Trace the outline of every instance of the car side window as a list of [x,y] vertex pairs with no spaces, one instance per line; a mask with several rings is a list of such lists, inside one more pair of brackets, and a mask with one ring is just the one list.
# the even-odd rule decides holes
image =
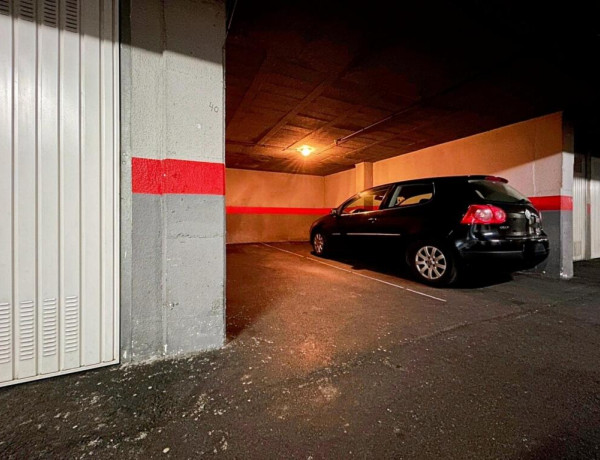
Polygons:
[[367,190],[358,194],[358,195],[344,205],[340,213],[341,215],[352,214],[376,210],[379,209],[389,188],[390,187],[378,187],[378,188]]
[[422,184],[415,184],[397,185],[392,194],[388,203],[387,208],[394,208],[422,204],[429,202],[433,197],[434,190],[433,188],[433,184],[429,183]]

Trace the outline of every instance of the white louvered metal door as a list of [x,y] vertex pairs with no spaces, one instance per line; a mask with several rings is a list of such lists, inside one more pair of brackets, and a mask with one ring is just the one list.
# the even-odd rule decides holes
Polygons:
[[591,162],[590,189],[590,211],[591,245],[591,258],[600,258],[600,158],[592,157]]
[[114,363],[118,361],[118,88],[118,44],[116,0],[0,0],[0,386]]

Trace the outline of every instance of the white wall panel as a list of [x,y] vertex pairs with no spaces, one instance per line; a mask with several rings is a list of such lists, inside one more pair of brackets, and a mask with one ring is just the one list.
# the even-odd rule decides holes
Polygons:
[[[117,94],[115,87],[118,76],[115,72],[115,64],[118,58],[112,42],[117,39],[114,28],[114,14],[112,2],[103,2],[101,6],[101,77],[100,81],[101,87],[101,157],[101,207],[106,211],[102,213],[101,230],[102,228],[101,251],[103,259],[103,266],[101,294],[104,303],[110,302],[114,298],[115,290],[115,279],[113,272],[118,254],[115,254],[116,245],[114,243],[117,236],[113,216],[116,211],[116,201],[117,196],[115,192],[116,178],[119,174],[117,161],[113,152],[117,146],[116,130],[113,128],[118,119],[114,104],[110,103]],[[116,320],[115,310],[103,308],[101,322],[101,361],[112,361],[116,356],[115,346]]]
[[600,158],[591,157],[591,164],[590,187],[590,204],[591,250],[591,258],[600,258]]
[[0,385],[116,362],[118,354],[117,266],[118,252],[118,195],[117,90],[118,72],[115,0],[0,0],[0,165],[0,273]]
[[586,204],[588,182],[586,178],[585,163],[585,159],[584,155],[576,154],[575,163],[575,169],[573,181],[573,261],[582,260],[586,257],[587,231]]

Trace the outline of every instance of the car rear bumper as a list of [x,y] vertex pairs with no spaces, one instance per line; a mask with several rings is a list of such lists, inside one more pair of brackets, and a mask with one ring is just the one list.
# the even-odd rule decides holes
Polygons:
[[461,259],[467,263],[473,264],[478,263],[493,262],[511,268],[520,269],[531,268],[545,260],[549,254],[549,243],[547,238],[537,238],[533,239],[523,239],[496,241],[470,241],[457,246],[458,253]]

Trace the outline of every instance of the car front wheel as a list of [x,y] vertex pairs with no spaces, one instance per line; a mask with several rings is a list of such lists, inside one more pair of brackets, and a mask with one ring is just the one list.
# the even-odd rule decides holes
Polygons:
[[324,257],[328,254],[329,250],[329,242],[327,236],[323,232],[319,230],[313,233],[311,242],[315,255],[320,257]]
[[434,241],[426,241],[412,245],[408,253],[408,262],[414,274],[419,281],[432,286],[444,286],[449,285],[456,281],[457,275],[457,269],[453,253],[442,245]]

